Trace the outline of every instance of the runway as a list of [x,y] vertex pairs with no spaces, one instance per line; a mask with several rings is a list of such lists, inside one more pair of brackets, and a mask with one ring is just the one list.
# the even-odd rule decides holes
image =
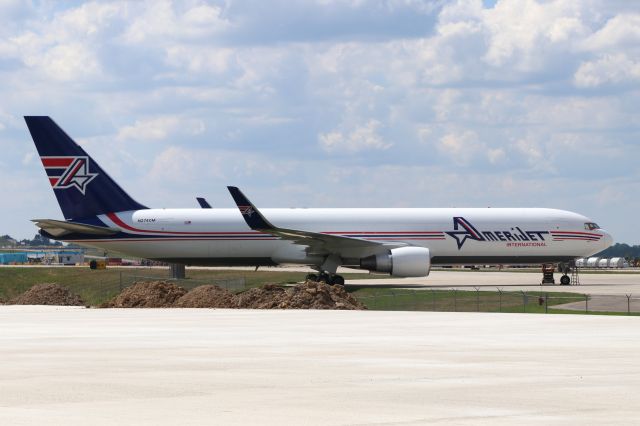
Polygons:
[[350,425],[373,424],[523,424],[630,423],[640,416],[640,362],[640,318],[634,317],[408,312],[328,311],[273,311],[161,309],[138,310],[94,309],[33,306],[0,306],[0,424],[145,424],[295,424]]

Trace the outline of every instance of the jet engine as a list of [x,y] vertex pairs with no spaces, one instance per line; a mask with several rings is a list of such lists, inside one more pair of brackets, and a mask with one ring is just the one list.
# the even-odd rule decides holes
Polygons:
[[370,256],[360,259],[360,267],[371,271],[389,273],[393,276],[402,277],[421,277],[429,275],[431,264],[431,258],[429,249],[421,247],[403,247],[392,249],[387,253]]

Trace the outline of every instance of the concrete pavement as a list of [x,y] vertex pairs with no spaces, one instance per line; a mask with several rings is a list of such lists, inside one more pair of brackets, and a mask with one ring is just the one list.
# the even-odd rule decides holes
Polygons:
[[347,311],[269,311],[169,309],[91,309],[35,306],[0,306],[0,424],[88,424],[317,424],[328,425],[395,424],[598,424],[631,424],[640,417],[640,318],[555,315]]

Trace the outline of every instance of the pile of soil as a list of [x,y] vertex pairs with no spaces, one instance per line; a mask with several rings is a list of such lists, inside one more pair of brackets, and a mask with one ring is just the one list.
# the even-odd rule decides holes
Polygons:
[[8,304],[21,305],[47,305],[70,306],[85,306],[85,304],[79,296],[71,292],[66,288],[56,284],[45,283],[32,286],[31,288],[24,293],[9,301]]
[[324,283],[309,281],[287,289],[278,285],[268,284],[260,288],[252,288],[236,296],[227,290],[214,285],[206,285],[195,288],[188,292],[183,288],[171,283],[163,281],[139,282],[126,289],[119,295],[105,303],[100,307],[113,308],[148,308],[169,307],[192,308],[233,308],[256,309],[329,309],[352,310],[366,309],[364,305],[347,292],[342,286],[331,286]]
[[131,286],[125,289],[116,297],[100,306],[104,308],[154,308],[173,307],[175,302],[187,293],[185,289],[174,284],[164,281],[154,281],[150,282],[138,282]]
[[288,290],[289,297],[284,308],[291,309],[327,309],[350,310],[363,310],[367,308],[354,297],[345,290],[344,286],[338,285],[333,286],[323,283],[308,281]]
[[191,290],[175,302],[174,306],[184,308],[238,308],[237,299],[234,294],[227,290],[215,285],[202,285]]
[[287,291],[282,287],[272,284],[267,284],[260,288],[252,288],[238,295],[238,308],[251,309],[281,309],[287,298]]
[[364,305],[347,292],[343,286],[333,286],[323,283],[308,281],[285,290],[284,288],[273,285],[266,285],[261,288],[253,288],[243,293],[238,296],[238,307],[252,309],[323,309],[356,310],[367,309]]

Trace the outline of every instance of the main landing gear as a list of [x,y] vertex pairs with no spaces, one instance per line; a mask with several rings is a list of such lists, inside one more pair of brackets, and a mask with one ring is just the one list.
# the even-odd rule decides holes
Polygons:
[[334,274],[330,274],[325,272],[321,272],[323,273],[317,274],[312,273],[306,276],[306,280],[309,281],[320,282],[325,283],[331,285],[345,285],[344,277],[340,275]]
[[314,269],[318,270],[319,274],[308,274],[306,279],[310,281],[322,282],[331,285],[340,285],[344,286],[344,278],[340,275],[336,275],[337,268],[343,263],[341,258],[335,254],[331,254],[326,257],[321,265],[317,265]]

